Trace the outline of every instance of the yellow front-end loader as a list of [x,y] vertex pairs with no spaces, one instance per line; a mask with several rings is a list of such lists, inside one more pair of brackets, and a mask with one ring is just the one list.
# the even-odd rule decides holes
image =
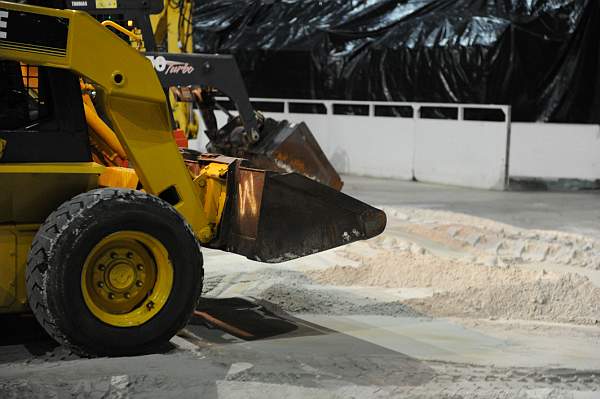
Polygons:
[[[32,312],[46,331],[57,341],[79,353],[98,355],[122,355],[148,352],[167,341],[186,324],[201,294],[203,271],[201,245],[236,253],[257,261],[277,263],[374,236],[384,230],[386,219],[382,211],[297,174],[283,174],[247,167],[243,160],[208,154],[184,160],[173,138],[170,112],[164,92],[150,61],[84,12],[44,8],[0,1],[0,314]],[[128,160],[130,170],[100,163],[92,147],[98,137]]]

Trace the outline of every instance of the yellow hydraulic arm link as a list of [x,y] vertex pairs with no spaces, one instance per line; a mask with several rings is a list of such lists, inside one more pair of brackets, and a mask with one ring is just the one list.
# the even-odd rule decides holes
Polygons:
[[[83,11],[59,10],[0,1],[0,9],[19,14],[20,19],[28,14],[53,17],[68,27],[66,48],[40,46],[33,40],[19,40],[12,37],[10,22],[4,30],[6,34],[5,38],[0,37],[0,58],[23,62],[28,64],[68,69],[92,82],[99,91],[95,102],[104,111],[135,169],[146,191],[158,196],[179,199],[169,201],[190,224],[201,242],[205,243],[213,239],[213,233],[201,202],[198,188],[191,178],[172,136],[171,121],[165,95],[150,61]],[[27,29],[40,35],[45,35],[36,24],[35,18],[31,18],[32,22],[30,27],[20,25],[19,30]]]

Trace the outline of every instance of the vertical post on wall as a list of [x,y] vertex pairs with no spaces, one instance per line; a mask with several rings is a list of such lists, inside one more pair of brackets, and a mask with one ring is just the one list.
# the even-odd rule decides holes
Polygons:
[[512,122],[511,107],[509,104],[504,110],[505,115],[506,131],[506,144],[505,167],[505,175],[504,190],[508,190],[510,185],[510,158],[511,136],[511,128]]
[[290,112],[289,101],[286,100],[285,99],[283,103],[284,107],[283,111],[286,116],[289,115]]
[[412,149],[411,172],[413,181],[417,181],[415,171],[416,154],[417,148],[416,144],[417,140],[417,120],[420,119],[420,106],[413,103],[411,106],[413,114],[412,115],[413,119],[412,132],[413,147]]
[[329,101],[325,103],[327,115],[333,115],[333,107],[331,102]]

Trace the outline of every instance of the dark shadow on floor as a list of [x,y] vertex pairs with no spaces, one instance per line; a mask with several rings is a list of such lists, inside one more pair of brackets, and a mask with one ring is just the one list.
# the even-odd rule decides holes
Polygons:
[[48,341],[52,341],[52,340],[38,323],[34,316],[31,314],[20,314],[18,315],[0,315],[0,346],[14,345],[19,344],[25,344],[33,342]]
[[0,363],[4,363],[25,360],[51,353],[59,346],[43,329],[32,314],[24,314],[20,315],[0,315],[0,350],[3,354],[0,357]]
[[[34,362],[39,361],[48,362],[78,359],[80,357],[69,350],[63,347],[50,337],[40,325],[32,314],[21,314],[17,315],[0,315],[0,364],[5,363],[25,361],[30,361]],[[150,352],[141,354],[158,354],[167,353],[176,348],[172,343],[168,342]]]
[[[209,342],[225,344],[232,342],[262,340],[272,338],[317,335],[325,333],[324,329],[293,317],[271,303],[251,298],[203,298],[197,309],[196,316],[193,316],[187,329]],[[43,329],[31,313],[21,315],[0,315],[0,363],[41,359],[45,361],[62,360],[75,356],[55,342]],[[176,348],[172,343],[168,343],[152,353],[167,353]]]
[[[232,298],[203,298],[197,307],[196,311],[187,328],[201,335],[203,339],[213,343],[219,343],[262,340],[274,338],[288,338],[302,336],[312,336],[326,334],[332,331],[299,319],[287,313],[272,303],[263,300],[247,297],[236,297]],[[233,340],[223,336],[224,332],[238,339]]]

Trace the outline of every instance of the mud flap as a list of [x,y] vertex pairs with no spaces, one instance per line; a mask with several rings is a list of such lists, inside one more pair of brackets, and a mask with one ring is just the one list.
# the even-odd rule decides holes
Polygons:
[[261,135],[265,135],[256,145],[250,148],[244,156],[248,158],[256,168],[287,172],[298,173],[337,190],[342,188],[343,183],[339,175],[331,164],[308,127],[305,123],[291,124],[287,121],[279,122],[267,117]]
[[237,165],[230,169],[228,196],[228,202],[225,209],[218,241],[210,246],[243,255],[253,260],[269,263],[277,263],[305,256],[360,240],[371,238],[381,233],[386,226],[386,216],[384,212],[327,186],[295,173],[280,173],[244,167]]

